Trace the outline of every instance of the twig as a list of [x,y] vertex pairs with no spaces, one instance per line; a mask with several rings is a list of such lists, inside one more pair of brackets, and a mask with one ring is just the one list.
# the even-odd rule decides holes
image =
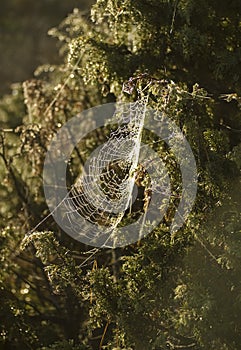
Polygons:
[[101,340],[99,346],[99,350],[103,349],[102,348],[103,343],[105,335],[107,331],[107,329],[109,325],[110,322],[108,320],[105,326],[104,331],[105,332],[103,332]]

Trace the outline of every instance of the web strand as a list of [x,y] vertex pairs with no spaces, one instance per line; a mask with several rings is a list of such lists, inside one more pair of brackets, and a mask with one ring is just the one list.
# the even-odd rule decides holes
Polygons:
[[[97,154],[92,156],[85,165],[83,174],[81,174],[71,189],[67,197],[63,199],[64,205],[64,213],[70,229],[78,235],[87,235],[90,240],[95,238],[101,226],[105,228],[104,230],[106,238],[102,246],[108,246],[109,239],[113,240],[117,228],[126,214],[127,210],[131,208],[133,194],[135,183],[136,170],[138,166],[142,135],[148,98],[146,95],[144,98],[135,102],[130,105],[130,109],[125,110],[123,104],[118,104],[113,120],[117,120],[117,129],[112,131],[106,143],[98,149]],[[93,226],[91,231],[83,227],[82,220],[78,220],[79,215]]]

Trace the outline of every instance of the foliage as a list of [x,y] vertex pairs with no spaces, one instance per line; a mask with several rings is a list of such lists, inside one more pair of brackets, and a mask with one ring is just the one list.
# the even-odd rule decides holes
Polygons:
[[[132,1],[97,0],[91,11],[91,20],[76,10],[59,27],[50,32],[61,41],[65,60],[61,66],[48,65],[38,68],[36,78],[14,87],[12,95],[4,97],[0,104],[0,111],[3,123],[1,131],[1,157],[0,172],[3,179],[0,186],[3,205],[0,211],[1,219],[1,295],[3,302],[1,308],[1,346],[5,349],[127,349],[238,349],[240,345],[240,239],[240,205],[241,89],[239,71],[240,57],[240,2],[235,0],[227,4],[212,0],[202,0],[199,4],[193,0],[167,1],[148,0]],[[42,188],[42,172],[44,157],[52,136],[70,118],[83,110],[98,104],[119,100],[129,101],[136,98],[135,93],[129,95],[122,92],[123,83],[131,77],[136,77],[147,72],[164,84],[152,84],[149,89],[150,97],[149,106],[160,111],[176,122],[188,139],[196,159],[199,177],[198,192],[195,206],[184,227],[174,235],[170,235],[169,226],[175,207],[168,211],[162,223],[146,238],[126,248],[94,250],[67,237],[48,215]],[[99,143],[104,135],[92,133],[90,142],[71,155],[72,173],[68,174],[69,181],[78,175],[76,164]],[[167,162],[168,171],[177,191],[179,178],[174,169],[172,157],[160,140],[153,140],[151,135],[146,135],[146,140]],[[140,87],[144,87],[147,81],[143,78],[139,80]],[[30,232],[38,224],[37,230]]]

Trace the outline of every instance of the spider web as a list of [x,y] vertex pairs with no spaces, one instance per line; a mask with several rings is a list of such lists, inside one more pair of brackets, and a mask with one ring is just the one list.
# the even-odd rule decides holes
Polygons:
[[[142,133],[144,125],[146,109],[148,97],[146,96],[133,103],[129,104],[128,108],[123,104],[118,104],[112,121],[116,120],[117,124],[117,128],[111,133],[107,141],[95,150],[85,164],[82,173],[73,185],[70,191],[64,201],[64,216],[69,228],[79,236],[82,236],[93,242],[102,234],[102,246],[109,246],[108,242],[113,241],[118,227],[122,222],[128,210],[131,211],[131,207],[137,195],[136,179],[141,143]],[[91,223],[91,231],[89,228]]]

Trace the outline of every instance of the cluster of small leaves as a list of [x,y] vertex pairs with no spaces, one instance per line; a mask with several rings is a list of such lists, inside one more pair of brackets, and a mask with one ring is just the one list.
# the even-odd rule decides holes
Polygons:
[[64,290],[69,286],[72,286],[77,293],[78,290],[81,295],[81,270],[76,264],[74,260],[71,256],[71,252],[58,242],[53,233],[45,231],[46,232],[37,232],[25,237],[26,238],[22,241],[21,248],[24,249],[31,243],[34,244],[36,251],[35,255],[40,258],[42,262],[45,266],[45,270],[50,281],[54,288],[57,294]]
[[74,342],[70,340],[71,341],[60,341],[56,342],[49,346],[45,346],[37,349],[38,350],[89,350],[90,348],[85,345],[75,345]]

